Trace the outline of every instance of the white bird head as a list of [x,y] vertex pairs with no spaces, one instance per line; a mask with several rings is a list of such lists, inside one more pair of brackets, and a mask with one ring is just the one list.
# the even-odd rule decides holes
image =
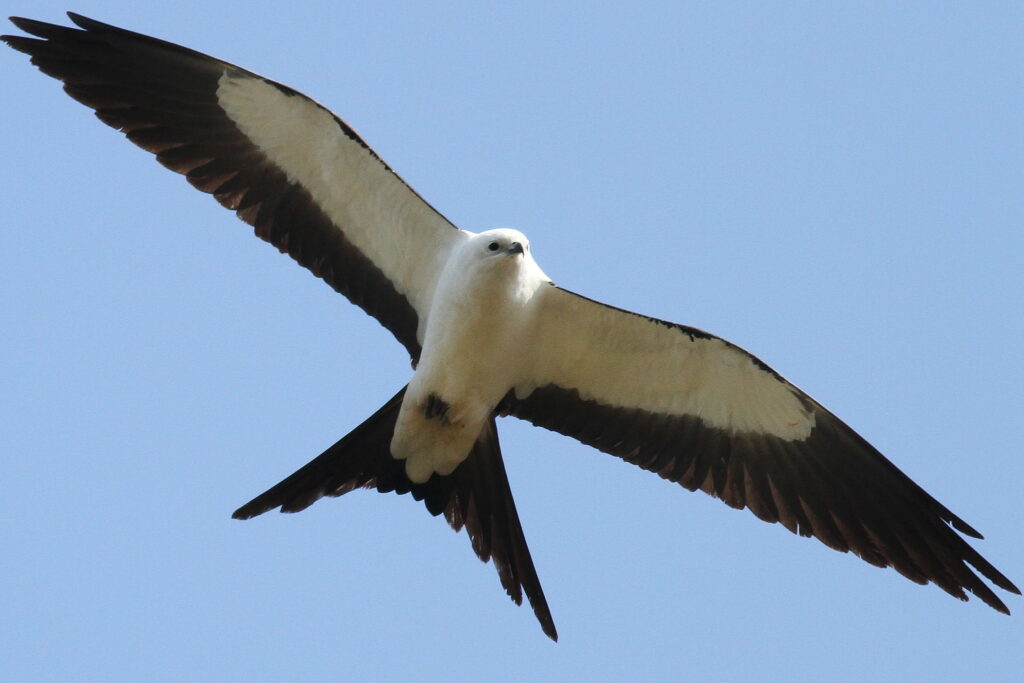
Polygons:
[[516,230],[502,228],[485,231],[474,235],[470,241],[471,247],[475,253],[487,258],[499,256],[519,256],[524,258],[528,256],[530,248],[529,241],[524,234]]

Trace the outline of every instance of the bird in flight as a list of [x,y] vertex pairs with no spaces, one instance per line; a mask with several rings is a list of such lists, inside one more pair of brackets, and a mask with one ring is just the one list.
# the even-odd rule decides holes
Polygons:
[[560,288],[538,267],[524,234],[507,228],[472,233],[456,227],[414,191],[345,122],[318,103],[288,87],[197,51],[69,13],[77,29],[17,17],[10,20],[29,36],[1,36],[43,72],[63,82],[66,93],[95,111],[97,117],[252,225],[255,232],[379,321],[408,350],[414,369],[410,382],[360,425],[298,471],[236,510],[233,517],[247,519],[276,508],[295,513],[324,496],[340,496],[358,487],[411,494],[457,530],[466,529],[476,555],[495,564],[503,587],[518,605],[526,595],[545,634],[556,640],[556,630],[521,526],[500,454],[496,417],[511,415],[576,439],[693,490],[699,489],[728,504],[881,567],[892,567],[915,583],[934,583],[962,601],[969,591],[994,609],[1009,614],[1006,605],[976,573],[1015,595],[1021,591],[962,538],[982,536],[921,488],[843,422],[755,356],[707,332],[609,306]]

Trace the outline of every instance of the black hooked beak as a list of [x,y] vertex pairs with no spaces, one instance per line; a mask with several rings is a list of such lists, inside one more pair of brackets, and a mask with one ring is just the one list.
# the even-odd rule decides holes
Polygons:
[[508,252],[510,254],[524,254],[524,249],[522,244],[518,242],[512,242],[509,247]]

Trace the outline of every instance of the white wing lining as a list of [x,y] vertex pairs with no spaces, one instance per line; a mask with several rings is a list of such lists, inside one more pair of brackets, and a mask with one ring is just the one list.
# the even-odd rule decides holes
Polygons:
[[814,412],[806,396],[747,352],[715,336],[604,305],[551,285],[538,293],[536,328],[529,379],[516,387],[516,398],[525,398],[533,389],[551,384],[578,392],[581,398],[610,406],[643,410],[653,413],[697,417],[708,426],[730,431],[773,435],[788,441],[807,439],[815,425]]
[[243,72],[224,71],[216,95],[221,106],[238,127],[270,160],[284,171],[289,179],[303,186],[348,240],[377,266],[412,304],[420,318],[420,341],[435,284],[452,248],[469,234],[454,227],[423,200],[363,144],[344,133],[334,115],[313,100],[298,94],[289,94],[273,84]]

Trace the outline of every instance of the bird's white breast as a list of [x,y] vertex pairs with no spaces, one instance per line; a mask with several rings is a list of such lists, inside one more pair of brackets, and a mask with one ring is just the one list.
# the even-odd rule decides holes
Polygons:
[[[523,377],[529,336],[534,322],[534,294],[547,279],[528,255],[502,255],[481,259],[475,251],[476,245],[471,239],[453,253],[439,280],[427,320],[420,359],[405,397],[392,442],[392,455],[406,461],[407,472],[414,481],[424,481],[433,472],[448,474],[467,456],[482,427],[504,395]],[[425,416],[425,407],[430,400],[441,400],[448,408],[444,420]]]

